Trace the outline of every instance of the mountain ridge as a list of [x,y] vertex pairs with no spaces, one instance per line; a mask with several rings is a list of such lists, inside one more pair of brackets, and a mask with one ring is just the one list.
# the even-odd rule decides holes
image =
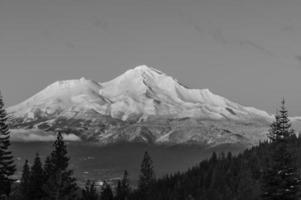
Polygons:
[[[52,105],[55,107],[63,103],[68,104],[72,103],[76,105],[85,103],[99,108],[93,108],[102,114],[108,115],[108,113],[101,109],[99,105],[109,104],[107,105],[115,110],[109,114],[115,118],[120,118],[124,121],[128,120],[129,115],[133,113],[144,115],[158,115],[162,116],[172,114],[177,118],[190,117],[202,117],[193,112],[191,109],[198,110],[205,113],[203,117],[207,117],[211,113],[210,118],[220,119],[226,117],[235,118],[236,113],[235,109],[245,115],[247,111],[267,119],[271,116],[264,111],[261,111],[252,107],[244,107],[238,104],[234,103],[223,97],[214,94],[208,89],[188,89],[181,84],[175,79],[158,70],[143,65],[127,71],[123,74],[112,80],[107,82],[101,83],[83,78],[76,80],[58,81],[50,85],[35,95],[17,106],[9,107],[8,110],[11,113],[15,112],[20,114],[20,110],[26,104],[28,114],[28,108],[33,109],[32,107],[41,108],[43,100],[47,105],[43,105],[49,109]],[[115,108],[119,106],[132,106],[134,107],[122,116],[118,116],[115,112],[119,112],[123,108]],[[166,108],[170,111],[161,113],[155,110],[164,99]],[[182,110],[177,112],[175,109],[178,105],[184,107]],[[225,110],[221,113],[216,109],[222,109],[223,106]],[[188,108],[191,112],[185,114],[180,112],[187,112]],[[51,110],[44,110],[51,113]],[[98,105],[93,104],[95,101]],[[215,109],[213,113],[212,109]]]
[[[48,131],[54,131],[58,128],[74,133],[82,138],[87,138],[87,134],[101,143],[113,143],[120,140],[140,141],[156,143],[160,142],[167,143],[206,142],[215,143],[214,135],[231,133],[249,138],[248,134],[242,132],[241,127],[250,124],[260,126],[269,124],[272,120],[273,116],[264,111],[251,107],[245,107],[213,93],[208,89],[189,89],[172,77],[154,68],[143,65],[129,70],[109,82],[98,82],[84,78],[74,80],[58,81],[50,85],[35,95],[21,103],[6,109],[13,118],[10,125],[14,128],[35,129],[43,130],[43,134]],[[239,124],[239,131],[233,128],[224,132],[220,126],[221,122],[229,124]],[[193,126],[189,128],[183,124],[193,122]],[[152,125],[159,123],[161,127],[154,129]],[[144,128],[138,128],[133,125],[144,124]],[[212,127],[218,127],[217,130],[212,131]],[[175,121],[177,123],[167,124],[171,121]],[[126,134],[122,129],[129,130]],[[213,133],[209,134],[210,129]],[[71,127],[71,124],[77,128]]]

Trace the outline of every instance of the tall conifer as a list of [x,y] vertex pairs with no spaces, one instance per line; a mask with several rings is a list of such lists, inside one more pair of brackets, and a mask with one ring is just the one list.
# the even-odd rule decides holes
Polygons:
[[290,121],[288,117],[288,112],[285,105],[284,99],[281,104],[280,111],[276,114],[275,119],[271,126],[268,136],[271,142],[271,159],[269,163],[269,166],[264,175],[263,182],[263,192],[262,196],[264,200],[298,200],[298,190],[300,183],[299,175],[297,170],[295,153],[290,150],[289,141],[295,138],[294,131],[291,127]]
[[101,198],[99,199],[104,200],[113,200],[114,198],[113,193],[111,187],[108,183],[104,182],[103,186],[102,187],[101,194]]
[[26,160],[23,167],[21,181],[20,180],[20,185],[19,189],[20,187],[19,193],[20,191],[19,195],[23,197],[21,198],[19,199],[27,200],[31,200],[30,195],[29,197],[30,193],[30,189],[29,187],[30,179],[30,167],[28,161],[29,160]]
[[14,159],[12,154],[10,150],[9,151],[10,143],[10,133],[9,128],[7,124],[8,117],[6,112],[4,108],[4,104],[2,96],[0,94],[0,196],[3,195],[9,196],[10,191],[11,189],[11,185],[14,180],[12,178],[16,170],[16,167],[14,163]]
[[60,199],[68,200],[72,200],[75,198],[75,194],[77,190],[76,180],[73,176],[73,171],[69,169],[69,158],[67,155],[67,148],[63,140],[63,137],[61,133],[58,133],[56,141],[54,143],[54,149],[46,160],[45,167],[45,172],[47,180],[45,185],[44,185],[43,189],[46,194],[48,200],[62,200]]
[[99,200],[99,195],[96,188],[95,183],[95,182],[88,180],[86,183],[85,187],[82,191],[82,200]]
[[34,160],[34,162],[31,168],[31,174],[30,172],[29,182],[30,194],[31,200],[38,200],[43,199],[41,198],[45,196],[45,194],[42,187],[45,181],[45,175],[43,169],[41,160],[38,153],[36,156]]
[[138,185],[139,190],[142,196],[141,198],[144,198],[149,197],[150,193],[150,189],[155,180],[155,175],[153,166],[153,162],[148,152],[145,152],[144,155],[141,165],[140,169],[140,173]]
[[116,195],[115,199],[118,200],[127,200],[129,197],[131,191],[129,182],[128,177],[128,172],[126,171],[125,170],[123,176],[122,180],[118,181],[117,187],[116,190]]

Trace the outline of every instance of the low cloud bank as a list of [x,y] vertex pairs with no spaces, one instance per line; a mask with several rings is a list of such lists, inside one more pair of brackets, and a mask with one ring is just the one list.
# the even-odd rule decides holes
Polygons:
[[[54,133],[45,132],[41,130],[34,130],[36,129],[31,130],[17,129],[12,129],[11,132],[11,141],[22,142],[48,142],[55,141],[56,139],[56,134]],[[63,134],[63,137],[65,141],[80,141],[81,139],[77,136],[73,134]]]

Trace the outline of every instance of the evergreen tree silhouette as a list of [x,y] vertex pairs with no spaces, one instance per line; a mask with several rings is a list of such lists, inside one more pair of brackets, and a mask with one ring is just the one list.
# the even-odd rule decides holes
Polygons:
[[114,198],[113,193],[111,187],[108,183],[104,182],[103,187],[102,185],[101,198],[99,199],[104,200],[113,200]]
[[142,196],[143,194],[144,198],[149,197],[150,197],[150,189],[155,180],[155,175],[153,166],[153,162],[151,158],[148,153],[149,152],[145,152],[144,155],[141,165],[140,169],[140,173],[138,185],[139,190]]
[[275,119],[271,126],[268,136],[271,142],[271,159],[268,167],[264,175],[263,182],[263,191],[262,198],[265,200],[298,200],[298,188],[300,184],[299,174],[298,173],[296,163],[296,155],[290,149],[289,144],[292,139],[295,139],[294,131],[291,127],[290,121],[288,117],[288,112],[285,105],[284,99],[281,104],[280,111],[276,114]]
[[31,168],[31,173],[29,179],[30,195],[29,195],[31,200],[38,200],[43,199],[41,198],[45,196],[45,194],[43,190],[43,185],[45,181],[45,176],[41,160],[38,153],[36,156],[34,160],[34,162]]
[[99,197],[95,184],[95,182],[88,180],[86,183],[85,187],[82,191],[82,200],[98,200],[99,198]]
[[128,172],[126,171],[125,170],[123,176],[122,180],[118,181],[117,187],[116,190],[116,195],[115,199],[118,200],[125,200],[129,199],[130,192],[131,192],[130,186],[128,178]]
[[10,143],[10,133],[9,128],[7,124],[8,116],[4,108],[4,103],[2,97],[0,93],[0,196],[4,195],[9,196],[11,189],[11,185],[14,180],[12,177],[16,171],[16,167],[14,163],[14,159],[12,154],[10,150],[9,151]]
[[76,180],[73,176],[73,170],[68,169],[69,165],[69,159],[67,156],[67,148],[63,140],[63,135],[59,132],[56,140],[54,143],[54,149],[46,160],[45,163],[45,173],[47,181],[43,187],[43,191],[47,194],[45,199],[50,200],[73,200],[75,197],[77,189]]
[[[29,186],[30,180],[30,167],[28,161],[29,160],[26,160],[23,167],[21,180],[20,183],[20,188],[19,186],[20,191],[19,195],[23,197],[21,198],[24,200],[31,200],[30,195],[30,190]],[[20,196],[19,198],[21,199]]]

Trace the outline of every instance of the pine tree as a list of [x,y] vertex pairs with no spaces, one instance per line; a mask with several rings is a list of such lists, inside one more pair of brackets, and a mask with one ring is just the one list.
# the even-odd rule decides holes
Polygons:
[[299,174],[298,173],[296,163],[296,158],[294,152],[290,151],[289,145],[288,145],[291,139],[294,138],[294,131],[291,127],[290,121],[288,117],[288,112],[285,106],[285,102],[283,99],[280,110],[276,115],[275,120],[272,124],[269,132],[268,137],[272,143],[271,154],[271,159],[269,163],[269,166],[264,175],[263,180],[263,192],[262,197],[266,200],[298,200],[298,188],[300,184]]
[[101,196],[101,200],[113,200],[114,198],[112,190],[110,185],[105,182],[104,183],[102,187]]
[[45,181],[45,175],[43,169],[41,160],[38,154],[36,154],[33,165],[31,168],[31,173],[29,179],[30,194],[31,200],[40,200],[43,196],[44,198],[45,194],[42,187]]
[[76,179],[72,176],[74,171],[68,169],[69,165],[69,159],[67,156],[67,149],[65,144],[61,133],[58,133],[56,141],[54,143],[54,149],[46,160],[45,163],[45,173],[47,181],[45,185],[43,186],[43,190],[46,194],[48,200],[60,200],[62,199],[71,200],[75,198],[75,194],[77,190]]
[[140,170],[140,174],[139,178],[138,187],[142,195],[150,196],[149,195],[150,191],[149,191],[152,184],[154,183],[155,179],[155,175],[153,167],[153,162],[151,158],[148,153],[149,152],[145,152],[141,165]]
[[239,171],[238,178],[237,182],[235,182],[237,188],[235,189],[237,190],[236,192],[237,200],[252,200],[257,199],[260,197],[256,195],[260,192],[257,191],[260,191],[259,184],[253,178],[250,169],[248,169],[248,166],[243,166],[243,168]]
[[0,196],[4,195],[9,196],[9,194],[11,189],[11,185],[14,180],[10,177],[15,173],[16,169],[11,151],[9,150],[10,144],[10,133],[9,128],[7,124],[8,117],[6,112],[4,108],[4,104],[1,94],[0,96]]
[[115,199],[118,200],[127,200],[129,197],[131,191],[129,182],[128,177],[128,172],[126,171],[124,171],[123,177],[121,181],[118,181],[118,182],[116,190],[116,195]]
[[99,198],[99,196],[96,189],[95,182],[93,182],[89,180],[86,183],[85,187],[82,191],[82,200],[98,200]]
[[123,198],[122,191],[123,193],[122,189],[123,191],[120,179],[117,184],[116,191],[115,190],[116,197],[115,195],[115,200],[121,200]]
[[49,155],[48,158],[47,156],[44,164],[44,168],[43,168],[46,181],[49,177],[50,177],[52,172],[54,171],[53,167],[54,167],[52,163],[51,162],[51,158]]
[[18,194],[22,195],[22,199],[25,200],[31,200],[30,195],[29,197],[30,193],[30,189],[29,187],[30,179],[29,181],[30,177],[30,169],[29,165],[28,160],[26,160],[24,165],[23,168],[21,180],[20,185],[20,193]]

